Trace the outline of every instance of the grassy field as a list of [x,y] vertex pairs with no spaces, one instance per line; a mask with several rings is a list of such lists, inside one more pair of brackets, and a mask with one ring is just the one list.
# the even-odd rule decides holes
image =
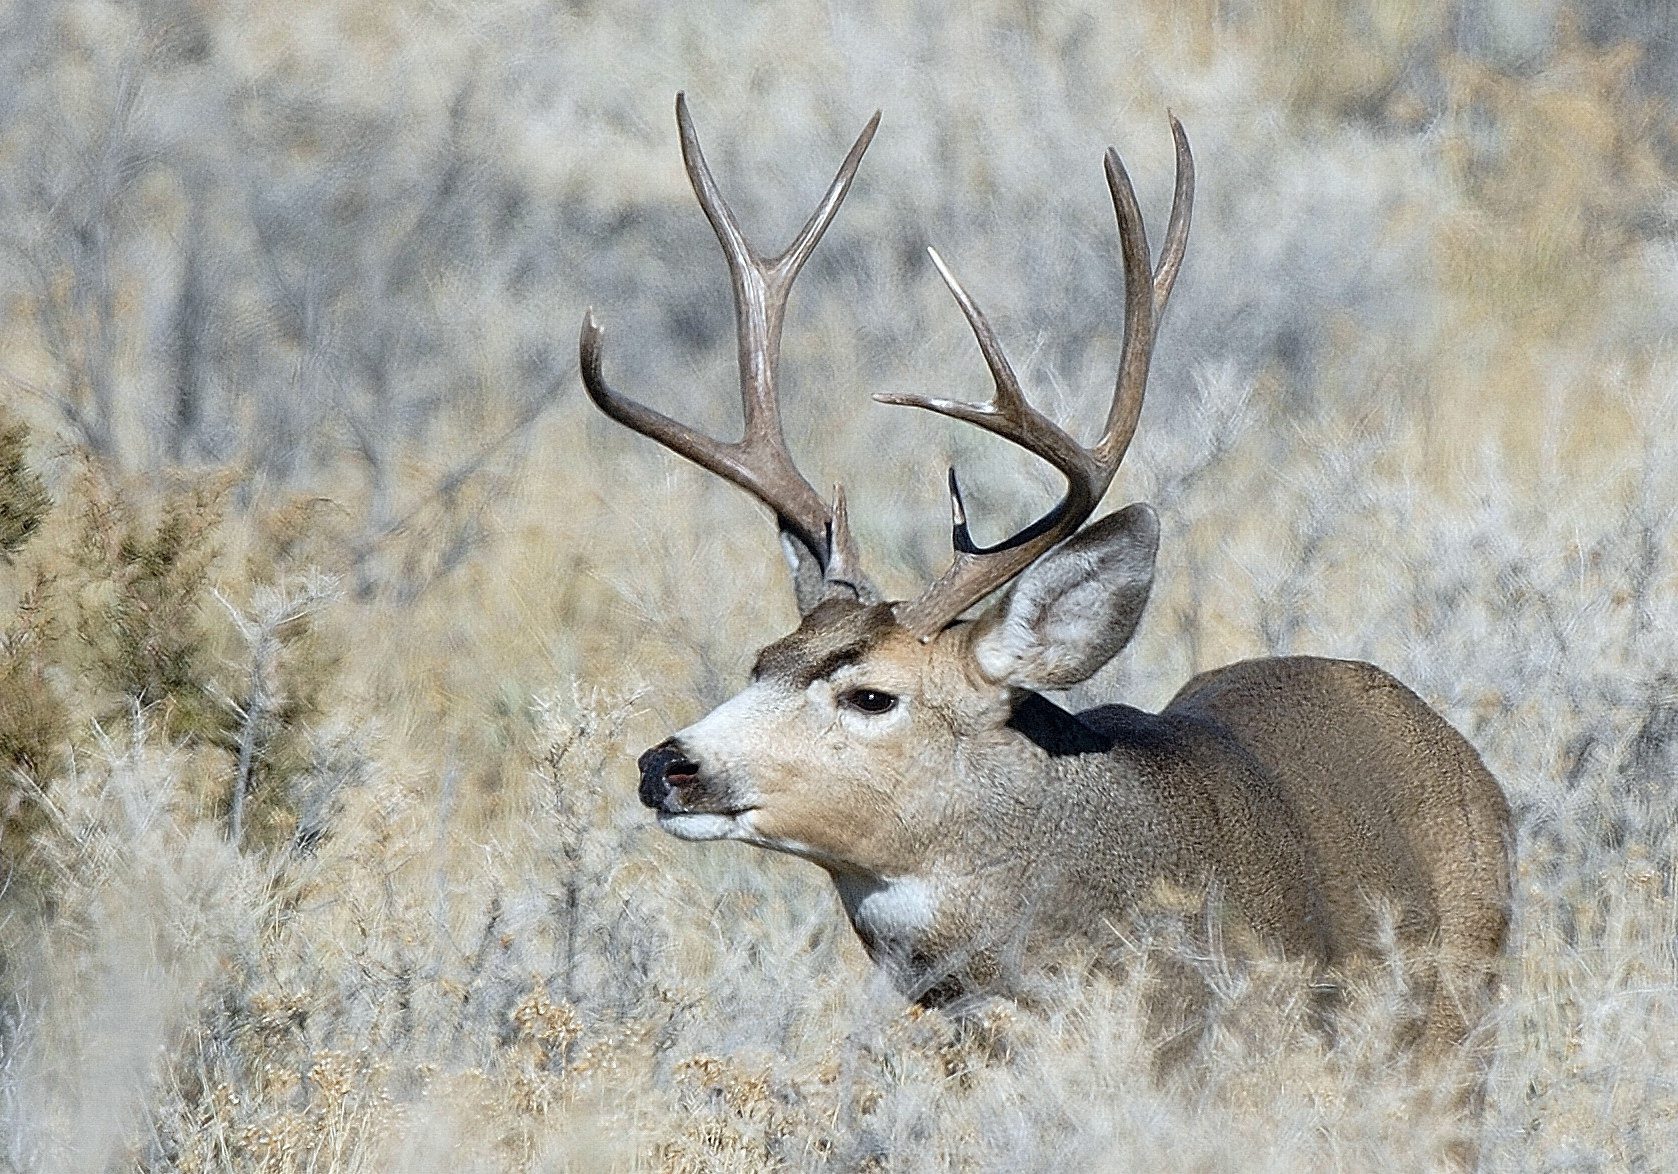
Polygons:
[[1070,6],[767,3],[197,4],[13,0],[0,7],[0,1105],[0,1170],[1393,1170],[1441,1162],[1450,1116],[1390,1045],[1405,990],[1372,984],[1326,1050],[1286,973],[1226,973],[1214,1029],[1187,1073],[1153,1079],[1137,983],[1076,977],[1038,1012],[999,1005],[972,1024],[909,1010],[871,971],[822,875],[798,861],[661,837],[634,800],[633,754],[736,690],[756,648],[796,620],[771,525],[744,497],[603,420],[581,399],[574,340],[586,305],[606,324],[608,376],[623,390],[721,432],[735,427],[732,325],[722,264],[682,175],[670,103],[685,88],[714,169],[744,223],[767,248],[790,236],[872,110],[885,116],[852,195],[793,296],[783,367],[792,442],[816,485],[843,478],[872,571],[893,596],[911,593],[947,558],[942,469],[959,462],[982,538],[1029,519],[1058,489],[1050,474],[969,429],[870,403],[874,389],[981,395],[985,371],[921,247],[936,244],[991,316],[1037,400],[1088,437],[1117,364],[1120,276],[1100,152],[1122,150],[1158,239],[1170,193],[1169,107],[1186,125],[1200,167],[1195,222],[1137,439],[1110,502],[1153,501],[1165,528],[1155,592],[1134,645],[1077,697],[1158,707],[1196,670],[1271,651],[1369,658],[1397,674],[1469,736],[1510,795],[1521,829],[1516,923],[1493,1034],[1483,1159],[1489,1169],[1663,1169],[1678,1155],[1678,578],[1677,137],[1678,30],[1660,5],[1368,0]]

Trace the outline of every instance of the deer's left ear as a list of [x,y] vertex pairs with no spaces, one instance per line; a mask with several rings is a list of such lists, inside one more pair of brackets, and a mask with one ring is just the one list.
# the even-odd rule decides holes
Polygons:
[[1090,677],[1123,648],[1134,632],[1151,588],[1159,535],[1158,517],[1148,504],[1136,503],[1094,522],[1038,559],[1017,579],[1006,595],[978,619],[971,649],[981,674],[992,682],[1035,690],[1065,689]]

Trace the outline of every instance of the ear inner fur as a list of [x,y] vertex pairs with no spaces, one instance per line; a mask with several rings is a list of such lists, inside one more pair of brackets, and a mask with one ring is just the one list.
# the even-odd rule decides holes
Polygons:
[[1025,689],[1064,689],[1093,675],[1127,643],[1139,620],[1150,590],[1159,530],[1153,508],[1139,502],[1092,524],[1031,565],[987,615],[972,650],[985,679]]

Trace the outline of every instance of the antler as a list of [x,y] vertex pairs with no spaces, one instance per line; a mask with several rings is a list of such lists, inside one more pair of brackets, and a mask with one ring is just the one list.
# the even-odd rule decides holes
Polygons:
[[989,322],[937,254],[929,249],[934,263],[967,319],[996,384],[993,400],[981,405],[910,394],[875,394],[880,402],[921,408],[977,425],[1044,459],[1067,479],[1067,494],[1049,512],[1008,539],[984,549],[973,544],[955,470],[949,469],[954,559],[949,569],[914,601],[897,607],[898,622],[928,640],[967,608],[1017,576],[1046,551],[1078,530],[1094,511],[1113,480],[1134,433],[1142,405],[1157,322],[1167,302],[1180,267],[1188,233],[1194,182],[1193,162],[1185,132],[1174,115],[1169,119],[1175,146],[1176,182],[1166,237],[1159,263],[1150,273],[1150,255],[1141,213],[1129,178],[1116,151],[1108,149],[1104,167],[1118,222],[1125,288],[1125,321],[1119,373],[1103,433],[1094,446],[1087,449],[1027,401]]
[[[842,491],[837,488],[831,508],[796,469],[781,427],[776,378],[783,317],[792,284],[843,201],[881,117],[877,111],[853,145],[821,201],[793,242],[777,258],[765,259],[750,245],[717,187],[700,148],[683,94],[677,93],[676,112],[686,170],[696,196],[716,234],[727,261],[735,303],[744,434],[740,442],[722,442],[611,390],[601,372],[602,331],[590,310],[585,314],[579,347],[582,376],[588,396],[605,414],[752,494],[775,514],[780,530],[812,554],[822,569],[825,588],[848,589],[854,597],[870,594],[848,526]],[[821,595],[800,591],[800,607],[807,611]]]

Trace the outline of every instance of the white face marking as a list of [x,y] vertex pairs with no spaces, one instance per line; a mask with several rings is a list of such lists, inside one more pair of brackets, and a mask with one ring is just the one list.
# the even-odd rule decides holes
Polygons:
[[[711,811],[662,813],[658,819],[663,830],[685,840],[732,840],[792,855],[836,869],[848,863],[820,846],[828,842],[824,833],[808,839],[798,833],[808,826],[786,822],[786,810],[808,804],[807,788],[833,784],[828,769],[837,764],[854,772],[883,738],[896,735],[911,722],[908,701],[898,689],[881,689],[882,682],[859,666],[842,666],[828,679],[817,679],[800,691],[774,680],[759,680],[674,736],[674,740],[704,769],[704,798],[697,802]],[[840,701],[848,691],[860,688],[880,689],[899,699],[884,713],[872,714]],[[833,812],[842,825],[848,816],[842,805]]]
[[682,840],[693,842],[742,838],[738,817],[706,813],[681,813],[675,814],[660,812],[657,817],[660,828]]
[[675,736],[686,750],[704,763],[707,774],[714,777],[730,796],[730,803],[741,809],[733,815],[717,812],[660,812],[657,818],[661,829],[685,841],[739,840],[756,844],[763,843],[746,822],[759,796],[751,785],[749,773],[739,765],[750,760],[754,738],[760,734],[777,703],[785,705],[784,694],[762,684],[753,684]]
[[713,770],[727,770],[731,761],[740,757],[741,747],[748,747],[779,708],[784,708],[787,703],[785,691],[762,682],[753,684],[674,736],[679,743]]
[[796,856],[824,865],[840,863],[822,852],[800,841],[764,835],[756,826],[754,810],[746,810],[734,815],[707,813],[658,813],[656,818],[661,829],[679,839],[690,842],[733,840],[753,846]]

